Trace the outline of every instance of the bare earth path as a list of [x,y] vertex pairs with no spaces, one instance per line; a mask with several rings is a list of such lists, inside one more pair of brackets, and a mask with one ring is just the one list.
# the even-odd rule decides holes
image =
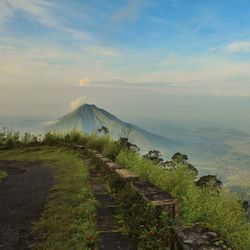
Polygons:
[[116,211],[116,207],[117,205],[113,197],[109,194],[106,183],[101,175],[95,167],[87,161],[85,160],[86,164],[88,162],[90,174],[90,185],[93,193],[95,197],[99,204],[97,208],[97,228],[98,234],[98,250],[136,250],[137,248],[135,242],[131,238],[124,234],[119,230],[119,226],[116,217],[115,219]]
[[41,163],[37,162],[9,161],[0,161],[0,169],[5,170],[8,174],[7,178],[0,184],[0,250],[8,250],[29,249],[27,241],[32,240],[31,233],[31,222],[39,218],[44,206],[50,189],[54,182],[55,168],[45,166]]

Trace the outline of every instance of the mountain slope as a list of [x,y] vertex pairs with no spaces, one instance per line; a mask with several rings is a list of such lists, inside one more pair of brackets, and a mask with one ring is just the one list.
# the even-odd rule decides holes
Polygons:
[[60,118],[48,127],[48,130],[66,132],[75,129],[80,130],[87,133],[92,133],[97,131],[97,129],[103,126],[107,127],[111,134],[114,139],[121,137],[128,137],[131,142],[136,144],[144,151],[154,148],[158,148],[159,149],[163,148],[170,152],[174,152],[176,147],[178,146],[178,143],[173,140],[155,134],[138,127],[135,125],[127,123],[119,119],[105,110],[98,107],[94,105],[86,104],[81,106],[77,109],[67,114]]

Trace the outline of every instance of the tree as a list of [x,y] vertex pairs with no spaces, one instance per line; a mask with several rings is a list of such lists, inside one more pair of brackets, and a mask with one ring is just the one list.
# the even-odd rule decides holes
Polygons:
[[99,134],[103,134],[102,133],[105,135],[106,135],[110,133],[107,127],[103,126],[101,128],[97,128],[99,129],[97,130]]
[[188,162],[188,156],[179,152],[177,152],[172,156],[171,161],[165,161],[164,165],[168,168],[171,169],[171,168],[186,167],[191,171],[197,176],[198,175],[198,171],[192,164]]
[[198,187],[205,188],[211,188],[216,191],[219,192],[221,190],[222,186],[222,181],[218,179],[217,178],[215,175],[207,175],[200,177],[195,183]]
[[141,149],[137,146],[137,145],[130,142],[129,142],[128,138],[120,137],[118,141],[116,142],[121,149],[125,149],[130,150],[137,152]]
[[150,160],[156,163],[156,164],[163,165],[164,165],[164,159],[163,159],[160,151],[158,150],[150,150],[147,154],[143,155],[143,158]]
[[188,156],[184,154],[182,154],[179,152],[175,153],[172,157],[172,161],[174,161],[176,163],[183,163],[187,162],[188,158]]
[[250,205],[248,201],[247,200],[243,200],[242,202],[242,206],[245,211],[247,212],[250,207]]
[[130,136],[132,131],[133,127],[131,124],[127,123],[125,123],[127,124],[123,126],[122,131],[122,135],[119,137],[124,138],[128,138],[128,140]]

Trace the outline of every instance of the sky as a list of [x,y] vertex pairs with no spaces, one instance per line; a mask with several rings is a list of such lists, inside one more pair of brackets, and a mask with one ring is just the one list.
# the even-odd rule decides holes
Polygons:
[[[157,109],[157,105],[161,106],[168,105],[164,100],[185,100],[183,107],[194,99],[192,108],[201,104],[206,105],[208,111],[213,97],[222,102],[230,97],[241,101],[249,109],[250,85],[250,0],[203,0],[65,0],[0,0],[0,117],[35,117],[56,118],[85,102],[94,103],[118,113],[131,112],[135,117],[141,114],[143,109],[145,114],[153,103],[156,110],[162,110],[159,116],[164,113],[164,109]],[[222,113],[228,111],[226,105]],[[246,111],[241,114],[246,117]],[[185,113],[185,109],[179,113]]]

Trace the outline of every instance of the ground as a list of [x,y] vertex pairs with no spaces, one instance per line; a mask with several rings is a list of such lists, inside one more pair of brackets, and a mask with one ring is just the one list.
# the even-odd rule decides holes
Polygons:
[[0,151],[1,169],[7,172],[8,176],[4,178],[0,184],[0,205],[1,203],[0,216],[1,225],[0,232],[0,249],[9,250],[25,249],[29,248],[33,250],[39,249],[50,250],[87,249],[92,245],[95,240],[95,200],[89,188],[88,177],[88,171],[82,159],[74,151],[61,148],[40,146]]
[[39,218],[42,210],[43,210],[50,188],[54,182],[54,171],[53,167],[48,167],[41,163],[37,162],[11,161],[0,161],[0,169],[6,171],[8,175],[3,182],[0,183],[0,202],[1,206],[0,213],[0,219],[1,223],[0,232],[0,249],[6,250],[17,249],[27,249],[28,239],[32,239],[31,232],[31,222]]

